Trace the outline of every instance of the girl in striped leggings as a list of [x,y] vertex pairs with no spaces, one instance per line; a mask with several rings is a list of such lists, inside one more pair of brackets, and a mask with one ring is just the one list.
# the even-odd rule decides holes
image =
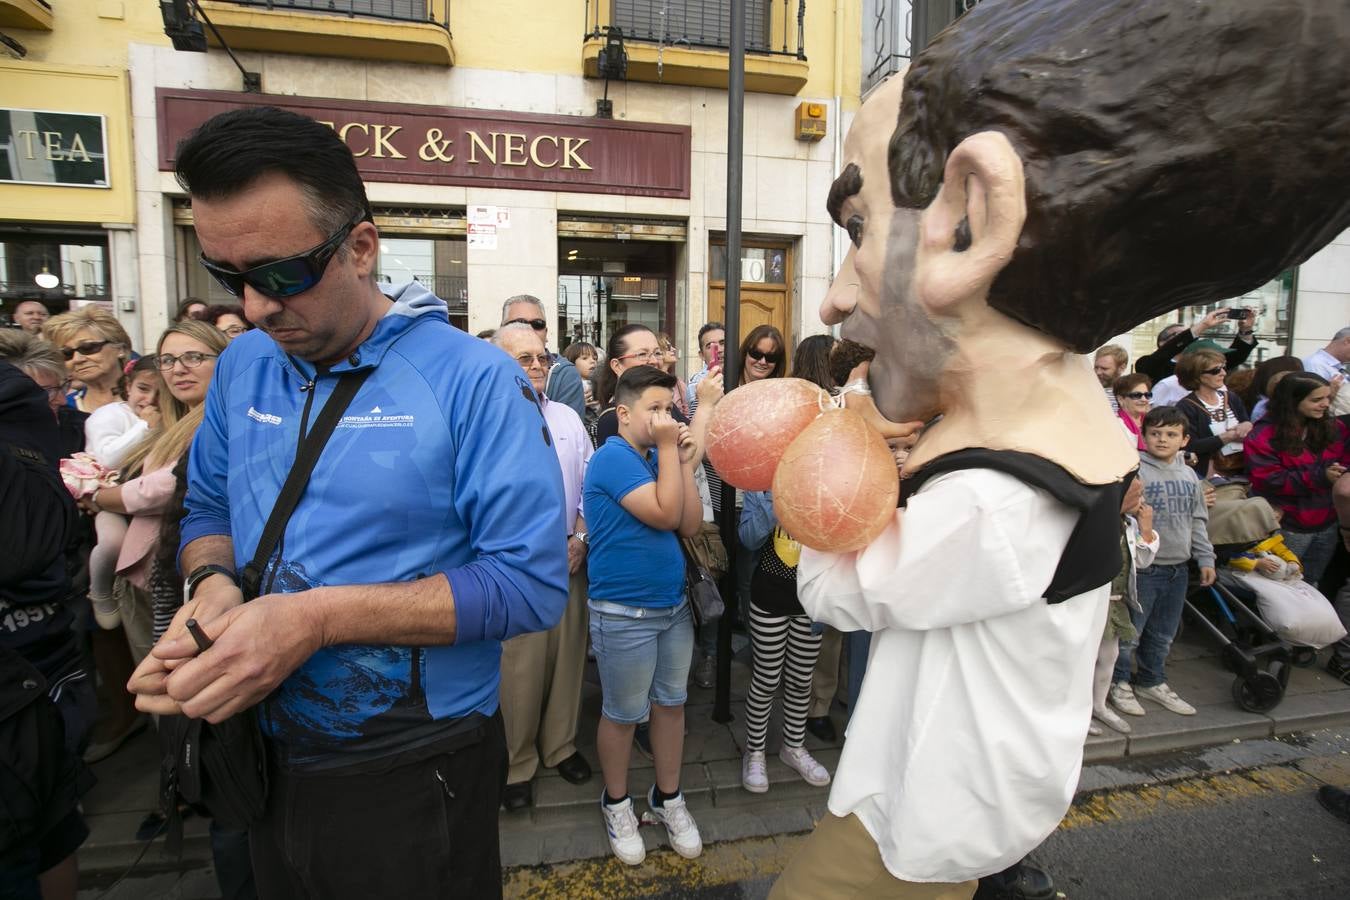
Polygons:
[[797,600],[796,567],[800,546],[778,527],[770,492],[746,492],[738,532],[741,542],[750,552],[761,551],[752,580],[749,616],[753,656],[753,673],[746,703],[746,738],[741,782],[746,789],[759,794],[768,790],[765,749],[767,727],[775,692],[783,685],[784,728],[779,758],[812,785],[822,786],[831,782],[829,772],[804,749],[805,724],[811,701],[812,674],[822,641]]

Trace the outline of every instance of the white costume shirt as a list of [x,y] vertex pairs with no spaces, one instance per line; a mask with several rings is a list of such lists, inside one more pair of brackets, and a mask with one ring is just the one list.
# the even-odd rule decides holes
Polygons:
[[1021,859],[1057,827],[1075,794],[1092,706],[1093,671],[1108,608],[1109,584],[1053,605],[1042,599],[1079,516],[1046,493],[999,471],[972,469],[937,475],[918,491],[875,541],[860,552],[837,554],[803,549],[798,572],[800,601],[810,617],[841,629],[874,631],[867,670],[830,795],[829,808],[837,816],[856,814],[876,842],[887,869],[898,879],[916,882],[959,882],[1001,871]]

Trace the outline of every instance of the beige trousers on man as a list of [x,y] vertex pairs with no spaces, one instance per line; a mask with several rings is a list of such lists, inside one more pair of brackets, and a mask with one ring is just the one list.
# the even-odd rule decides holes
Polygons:
[[832,627],[827,626],[823,632],[820,649],[813,672],[812,687],[812,700],[808,715],[813,719],[828,716],[839,685],[840,660],[843,642],[843,633]]
[[588,580],[583,566],[579,572],[570,576],[568,603],[559,624],[549,631],[524,634],[505,642],[502,650],[500,700],[509,757],[508,784],[530,781],[540,766],[553,767],[576,752],[575,737],[578,723],[581,686],[585,663],[588,629],[587,596]]
[[891,900],[971,900],[979,883],[973,880],[955,884],[905,882],[894,877],[885,867],[875,842],[855,814],[840,818],[827,812],[771,889],[769,900]]

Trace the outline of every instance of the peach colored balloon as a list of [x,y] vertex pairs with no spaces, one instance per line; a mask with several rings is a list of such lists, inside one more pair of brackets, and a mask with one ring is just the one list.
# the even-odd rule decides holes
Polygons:
[[752,382],[727,393],[719,402],[709,425],[707,454],[718,473],[725,481],[743,490],[768,491],[780,458],[788,446],[821,412],[823,405],[828,403],[828,395],[816,385],[803,379],[777,378]]
[[774,508],[782,528],[803,544],[818,550],[843,552],[861,549],[873,541],[884,529],[895,513],[899,490],[899,480],[894,458],[881,435],[856,413],[847,409],[829,410],[809,425],[787,448],[777,468],[772,485]]

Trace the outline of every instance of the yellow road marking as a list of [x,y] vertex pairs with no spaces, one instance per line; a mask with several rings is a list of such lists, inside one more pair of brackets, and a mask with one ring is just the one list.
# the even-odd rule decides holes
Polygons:
[[[506,900],[606,900],[653,897],[676,889],[693,890],[777,876],[808,836],[804,833],[730,841],[706,847],[698,860],[686,860],[669,850],[650,851],[644,864],[631,868],[612,856],[553,865],[507,870],[503,889]],[[1172,809],[1188,809],[1275,794],[1310,792],[1323,783],[1350,784],[1350,757],[1342,756],[1304,761],[1313,774],[1291,765],[1266,766],[1241,772],[1199,776],[1169,784],[1096,792],[1072,805],[1059,827],[1064,830],[1142,819]]]

